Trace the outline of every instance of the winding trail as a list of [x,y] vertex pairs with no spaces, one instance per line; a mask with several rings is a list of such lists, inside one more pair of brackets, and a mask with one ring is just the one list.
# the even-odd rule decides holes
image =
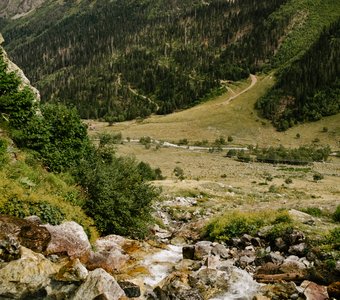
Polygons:
[[[226,105],[239,96],[243,94],[249,90],[254,87],[257,82],[257,77],[255,75],[251,74],[250,73],[251,82],[249,86],[240,92],[230,97],[225,101],[221,104],[224,105]],[[231,92],[233,92],[232,89]]]

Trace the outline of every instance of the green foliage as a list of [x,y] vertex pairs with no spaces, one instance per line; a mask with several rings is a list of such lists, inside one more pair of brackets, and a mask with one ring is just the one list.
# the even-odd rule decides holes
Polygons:
[[315,217],[320,217],[324,214],[322,210],[320,208],[316,207],[308,207],[300,210],[306,213]]
[[138,163],[137,167],[140,175],[141,175],[144,180],[159,180],[163,179],[162,172],[159,168],[153,170],[149,164],[142,161],[143,162]]
[[339,43],[340,33],[340,11],[337,16],[337,20],[330,26],[326,27],[320,35],[317,35],[318,39],[311,46],[303,55],[297,57],[292,63],[280,70],[277,83],[267,94],[258,100],[256,106],[265,117],[272,120],[278,130],[285,130],[292,126],[298,122],[313,121],[319,120],[323,117],[335,114],[340,111],[340,57]]
[[332,248],[340,251],[340,227],[336,227],[336,228],[330,231],[327,237],[327,242],[332,245]]
[[293,182],[292,178],[290,177],[289,177],[285,179],[285,183],[288,184],[292,184]]
[[61,223],[65,218],[65,214],[61,210],[61,209],[43,200],[38,202],[28,201],[23,201],[15,198],[11,198],[0,208],[0,214],[6,214],[22,218],[33,215],[37,215],[41,219],[43,223],[48,223],[53,225],[57,225]]
[[86,211],[95,221],[96,226],[99,231],[104,234],[108,234],[113,233],[123,235],[128,235],[134,237],[143,237],[147,232],[147,226],[151,219],[151,204],[158,194],[155,189],[145,182],[145,180],[141,175],[139,166],[132,158],[118,158],[111,152],[106,149],[98,149],[98,151],[92,155],[92,157],[82,161],[76,170],[74,174],[87,194],[87,200],[85,206]]
[[118,144],[122,142],[122,134],[120,133],[112,134],[106,133],[102,133],[100,134],[99,135],[99,147],[101,147],[112,144]]
[[298,148],[294,149],[285,148],[282,145],[278,147],[272,147],[260,149],[256,149],[254,153],[256,156],[256,160],[260,162],[273,163],[283,163],[297,165],[305,165],[310,162],[317,161],[326,161],[331,151],[329,146],[322,147],[310,146],[302,146]]
[[188,139],[184,138],[185,139],[181,139],[178,141],[178,145],[188,145],[189,142]]
[[226,156],[230,158],[236,156],[237,155],[237,151],[235,149],[232,149],[228,150],[228,151],[226,155]]
[[332,216],[333,220],[336,222],[340,223],[340,205],[338,205],[335,211]]
[[244,233],[250,234],[254,234],[263,227],[271,224],[275,224],[272,228],[277,228],[285,224],[291,224],[292,220],[286,211],[281,212],[269,211],[263,211],[261,212],[250,212],[252,213],[238,212],[226,213],[223,215],[215,218],[206,226],[205,230],[204,235],[212,240],[222,240],[227,241],[234,237],[241,237]]
[[323,179],[325,177],[320,173],[314,173],[313,176],[313,180],[315,181],[319,181]]
[[184,171],[181,167],[177,166],[176,166],[173,171],[173,172],[178,179],[183,180],[184,180],[185,176],[184,175]]
[[6,141],[4,139],[0,138],[0,168],[8,161],[7,152],[7,146],[8,146]]
[[227,140],[229,141],[227,142],[232,142],[234,140],[232,136],[229,135]]

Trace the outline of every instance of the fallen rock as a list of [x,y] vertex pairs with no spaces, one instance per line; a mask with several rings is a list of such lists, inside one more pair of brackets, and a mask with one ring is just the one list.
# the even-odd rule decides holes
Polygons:
[[305,280],[301,284],[301,288],[305,289],[304,290],[304,295],[306,296],[306,300],[325,300],[329,299],[328,293],[327,291],[327,287],[319,285],[313,282]]
[[227,259],[229,256],[229,251],[224,245],[220,244],[215,244],[217,245],[214,245],[211,251],[212,254],[215,255],[219,256],[224,259]]
[[203,259],[204,257],[209,255],[212,249],[212,242],[208,241],[201,241],[195,244],[195,246],[194,259],[199,260]]
[[46,228],[37,225],[30,221],[10,216],[0,215],[0,240],[6,239],[6,237],[11,235],[13,238],[17,238],[20,244],[25,247],[30,249],[36,252],[44,252],[51,239],[51,235]]
[[126,295],[115,279],[103,269],[97,269],[90,272],[86,280],[80,287],[77,291],[72,300],[98,299],[100,298],[95,297],[106,297],[101,299],[113,300],[117,300]]
[[308,248],[307,244],[305,243],[301,243],[299,244],[290,246],[288,252],[288,253],[302,257],[306,255]]
[[5,299],[20,299],[26,297],[26,299],[34,299],[36,294],[46,294],[45,288],[49,285],[51,281],[50,277],[59,271],[59,266],[51,262],[42,255],[34,252],[24,247],[21,247],[21,258],[10,262],[0,269],[0,298],[5,297]]
[[91,246],[87,236],[82,226],[72,221],[70,222],[65,222],[60,225],[54,226],[48,224],[43,226],[50,232],[51,236],[51,240],[46,250],[46,254],[66,253],[71,259],[76,258],[84,259],[90,254]]

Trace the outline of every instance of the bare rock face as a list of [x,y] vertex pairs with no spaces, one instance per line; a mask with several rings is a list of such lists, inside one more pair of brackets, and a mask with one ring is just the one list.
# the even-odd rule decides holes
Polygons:
[[27,220],[22,219],[10,216],[0,215],[0,241],[8,239],[10,235],[12,239],[17,239],[19,243],[23,246],[32,250],[36,252],[43,252],[46,248],[51,239],[51,235],[46,228],[37,225]]
[[79,260],[80,259],[76,259],[70,261],[60,269],[58,273],[55,277],[56,281],[75,282],[80,282],[86,280],[88,273],[87,269],[83,266]]
[[90,255],[91,246],[87,236],[82,226],[72,221],[70,222],[65,222],[60,225],[54,226],[48,224],[43,226],[47,229],[51,235],[51,240],[45,252],[48,256],[49,254],[66,253],[71,259],[78,258],[86,258]]
[[[73,298],[73,300],[96,299],[100,299],[117,300],[126,295],[117,282],[112,276],[102,269],[97,269],[91,272],[90,272],[86,280],[80,287]],[[103,298],[96,298],[101,297]]]
[[22,17],[23,16],[38,7],[46,1],[44,0],[3,0],[1,1],[0,2],[0,17],[9,18],[13,18],[13,19]]
[[[27,86],[32,91],[35,96],[36,101],[40,101],[41,97],[39,92],[36,88],[31,85],[29,80],[25,75],[23,71],[14,63],[9,59],[7,54],[6,52],[1,46],[4,41],[3,37],[0,32],[0,52],[2,52],[2,54],[4,61],[7,65],[7,71],[16,73],[16,74],[20,79],[22,83],[21,84],[21,88],[23,88]],[[1,0],[0,2],[0,13],[1,11]],[[10,2],[13,0],[9,0]],[[0,16],[1,18],[1,13]]]
[[28,299],[33,299],[35,295],[45,292],[45,288],[49,285],[51,280],[50,277],[58,272],[59,267],[47,259],[42,255],[34,252],[22,246],[21,251],[21,258],[10,262],[0,269],[0,299],[20,299],[25,297]]

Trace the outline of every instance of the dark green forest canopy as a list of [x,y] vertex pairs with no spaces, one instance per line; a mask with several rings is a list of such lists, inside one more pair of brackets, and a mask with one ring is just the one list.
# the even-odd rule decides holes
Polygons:
[[[220,79],[236,80],[247,77],[250,71],[256,71],[275,50],[289,18],[282,20],[280,28],[265,20],[288,0],[239,0],[231,2],[216,0],[206,2],[196,1],[111,1],[101,0],[91,5],[86,1],[82,1],[79,7],[67,1],[61,7],[53,2],[37,11],[34,17],[18,21],[5,27],[4,34],[10,55],[24,70],[41,92],[44,102],[48,99],[76,105],[83,118],[96,118],[106,116],[113,116],[120,120],[146,116],[153,112],[166,113],[193,105],[212,91],[220,87]],[[51,13],[52,7],[56,14]]]
[[293,126],[296,122],[313,121],[321,119],[321,117],[335,114],[340,112],[340,17],[337,22],[333,23],[329,28],[325,28],[319,38],[304,55],[289,66],[281,70],[279,74],[277,83],[267,94],[258,101],[257,106],[265,117],[271,119],[276,127],[280,130],[285,130],[289,127]]

